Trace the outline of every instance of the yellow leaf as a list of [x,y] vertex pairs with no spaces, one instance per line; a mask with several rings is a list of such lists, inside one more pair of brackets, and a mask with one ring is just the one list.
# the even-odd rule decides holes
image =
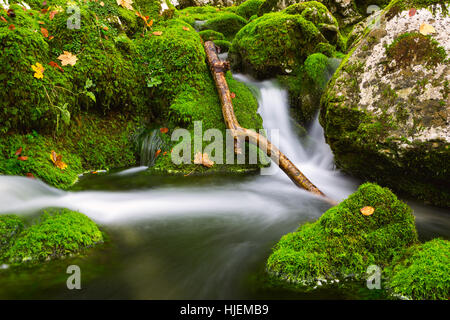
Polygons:
[[419,29],[419,32],[423,35],[427,35],[436,33],[436,31],[434,27],[433,26],[426,23],[422,23]]
[[67,164],[62,161],[62,155],[58,155],[53,149],[50,154],[50,158],[54,165],[62,170],[64,170],[67,166]]
[[132,6],[133,1],[131,0],[116,0],[118,5],[119,5],[129,10],[134,10]]
[[78,60],[76,56],[71,53],[67,51],[64,51],[64,53],[60,55],[57,59],[58,59],[61,61],[61,65],[64,66],[69,65],[74,66]]
[[372,215],[373,214],[375,209],[374,208],[370,206],[368,206],[361,208],[360,211],[363,215],[368,216]]
[[38,79],[43,79],[43,73],[45,69],[41,64],[37,62],[36,64],[31,66],[32,70],[36,73],[34,73],[34,77]]

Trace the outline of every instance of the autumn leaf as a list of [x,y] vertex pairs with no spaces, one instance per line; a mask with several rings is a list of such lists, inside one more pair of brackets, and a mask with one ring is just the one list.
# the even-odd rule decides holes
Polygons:
[[78,59],[77,59],[76,55],[74,55],[71,53],[67,51],[64,51],[64,53],[60,55],[57,59],[62,61],[61,62],[62,66],[70,65],[73,66],[75,65]]
[[160,36],[164,33],[161,31],[156,31],[152,33],[154,34],[152,35],[159,36]]
[[210,160],[210,159],[207,153],[205,153],[197,152],[194,157],[194,164],[201,165],[202,165],[209,168],[213,166],[214,164],[214,162]]
[[375,209],[374,208],[370,206],[368,206],[361,208],[360,211],[363,215],[368,216],[372,215],[373,214]]
[[28,157],[26,156],[20,156],[19,155],[18,160],[23,161],[24,161],[28,160]]
[[2,16],[0,16],[0,18],[3,22],[7,23],[7,20]]
[[38,79],[43,79],[43,73],[45,69],[41,64],[37,62],[36,64],[31,66],[32,70],[36,73],[34,73],[34,77]]
[[46,23],[43,21],[38,21],[38,24],[44,25]]
[[190,30],[188,27],[184,26],[183,25],[183,30],[188,31]]
[[109,29],[107,26],[103,26],[102,28],[103,30],[108,31]]
[[230,95],[233,100],[236,96],[236,95],[233,91]]
[[166,156],[167,155],[167,151],[163,153],[163,156]]
[[160,132],[164,134],[168,132],[168,128],[164,127],[165,128],[160,128]]
[[35,176],[31,173],[26,173],[26,177],[33,179],[35,179]]
[[116,0],[118,5],[119,5],[129,10],[134,10],[132,6],[133,1],[131,0]]
[[412,17],[416,14],[416,9],[415,8],[411,8],[409,11],[409,16]]
[[9,27],[9,30],[15,30],[15,27],[12,23]]
[[426,23],[422,23],[419,29],[419,32],[423,35],[427,35],[431,34],[436,33],[436,31],[433,26]]
[[54,165],[62,170],[64,170],[67,166],[67,164],[62,161],[62,155],[58,155],[53,149],[50,154],[50,158]]
[[41,28],[41,32],[44,37],[47,38],[48,38],[49,34],[48,35],[48,30],[44,28]]
[[153,19],[151,19],[147,24],[148,27],[152,27],[153,23]]
[[64,70],[60,67],[62,66],[59,66],[56,62],[52,61],[51,61],[47,64],[49,65],[53,67],[53,68],[57,68],[58,69],[62,72],[64,72]]
[[161,153],[161,149],[158,149],[155,154],[155,157],[159,157],[157,156]]
[[50,20],[53,20],[54,16],[59,13],[57,10],[54,10],[50,12],[49,17]]
[[21,153],[23,149],[21,146],[15,153],[14,155],[17,156],[19,156]]
[[103,1],[102,0],[99,4],[101,4],[99,5],[103,7],[105,5]]

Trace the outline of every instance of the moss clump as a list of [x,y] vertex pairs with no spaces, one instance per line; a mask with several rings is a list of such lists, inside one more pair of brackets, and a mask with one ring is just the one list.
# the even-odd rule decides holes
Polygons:
[[228,52],[232,44],[232,43],[226,40],[215,40],[214,42],[216,46],[218,46],[220,48],[221,52]]
[[225,36],[221,33],[213,30],[204,30],[199,32],[200,35],[204,42],[205,41],[224,40],[225,40]]
[[212,6],[194,6],[188,7],[183,9],[176,12],[175,17],[188,23],[193,26],[195,26],[196,21],[205,21],[213,18],[218,15],[224,13],[220,9]]
[[4,255],[4,261],[10,263],[16,264],[28,261],[36,262],[43,261],[80,253],[89,248],[103,242],[103,235],[94,222],[84,215],[80,213],[66,209],[61,209],[56,212],[46,212],[45,210],[38,223],[22,231],[15,241]]
[[7,251],[11,244],[17,236],[22,231],[24,226],[22,220],[18,216],[12,215],[0,215],[0,261],[2,261],[3,254]]
[[252,16],[257,14],[260,6],[264,3],[264,0],[246,0],[237,7],[236,12],[239,15],[243,17],[248,20]]
[[207,20],[207,21],[202,27],[202,29],[209,29],[214,30],[220,32],[224,34],[227,40],[232,40],[238,31],[246,25],[247,21],[240,16],[233,13],[224,13],[212,18]]
[[251,73],[259,78],[273,77],[274,74],[281,74],[286,73],[286,70],[293,70],[298,66],[302,64],[308,55],[312,53],[317,44],[321,42],[327,42],[319,31],[312,22],[308,21],[299,15],[291,15],[284,13],[271,13],[263,16],[251,22],[242,29],[238,33],[233,41],[230,51],[230,59],[234,68],[240,70]]
[[395,66],[387,68],[395,70],[403,69],[407,67],[419,64],[429,67],[433,67],[440,63],[443,63],[446,59],[447,55],[444,48],[439,46],[438,42],[432,39],[431,37],[423,35],[419,33],[406,33],[397,37],[392,44],[387,47],[386,52],[387,56],[391,61],[395,60]]
[[304,68],[308,75],[314,82],[319,88],[324,88],[327,81],[327,75],[328,57],[321,53],[316,53],[311,55],[306,59],[304,64]]
[[393,267],[388,269],[389,285],[391,291],[395,294],[418,300],[434,300],[438,299],[447,300],[450,292],[450,281],[449,277],[450,271],[450,242],[442,239],[434,239],[423,244],[413,246],[407,250],[405,254],[398,257],[394,262]]
[[[414,223],[414,218],[409,207],[397,198],[391,191],[374,184],[367,183],[360,186],[357,191],[339,204],[325,212],[317,222],[302,226],[295,232],[284,236],[276,246],[267,263],[267,270],[284,278],[299,281],[313,281],[320,278],[332,279],[345,275],[356,275],[365,274],[367,267],[373,264],[384,266],[389,265],[394,257],[411,245],[417,243],[417,235]],[[364,216],[359,210],[366,206],[371,206],[376,209],[371,216]]]

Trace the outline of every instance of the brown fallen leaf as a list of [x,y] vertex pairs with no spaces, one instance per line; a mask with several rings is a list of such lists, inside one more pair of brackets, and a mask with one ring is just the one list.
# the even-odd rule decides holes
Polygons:
[[28,157],[26,156],[20,156],[19,155],[18,160],[23,161],[24,161],[28,160]]
[[370,206],[368,206],[361,208],[360,211],[363,215],[368,216],[372,215],[373,214],[375,209],[374,208]]
[[161,153],[161,149],[158,149],[155,154],[155,157],[159,157],[157,156]]
[[191,29],[187,28],[189,27],[183,26],[183,30],[185,31],[189,31]]
[[409,16],[412,17],[416,14],[416,9],[415,8],[411,8],[409,11]]
[[35,179],[35,176],[31,173],[26,173],[26,177],[33,179]]
[[14,155],[17,156],[19,156],[21,153],[23,149],[21,146],[15,153]]
[[160,36],[164,33],[161,31],[156,31],[152,33],[152,34],[156,36]]
[[168,132],[168,128],[164,127],[165,128],[160,128],[160,132],[164,134]]
[[41,32],[44,37],[47,38],[48,38],[49,34],[47,29],[43,28],[41,28]]

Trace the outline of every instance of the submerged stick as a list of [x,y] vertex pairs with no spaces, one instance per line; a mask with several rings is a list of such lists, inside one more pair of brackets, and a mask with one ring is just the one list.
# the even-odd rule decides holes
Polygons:
[[235,152],[240,153],[240,148],[238,144],[239,139],[243,139],[255,145],[265,152],[271,159],[275,161],[278,165],[297,186],[317,195],[324,197],[329,203],[336,204],[336,202],[326,197],[324,193],[315,186],[283,153],[266,138],[252,130],[241,127],[234,113],[230,92],[224,75],[229,68],[229,63],[221,61],[217,55],[215,45],[211,40],[204,43],[208,63],[218,91],[222,107],[222,111],[226,126],[232,133],[235,140]]

